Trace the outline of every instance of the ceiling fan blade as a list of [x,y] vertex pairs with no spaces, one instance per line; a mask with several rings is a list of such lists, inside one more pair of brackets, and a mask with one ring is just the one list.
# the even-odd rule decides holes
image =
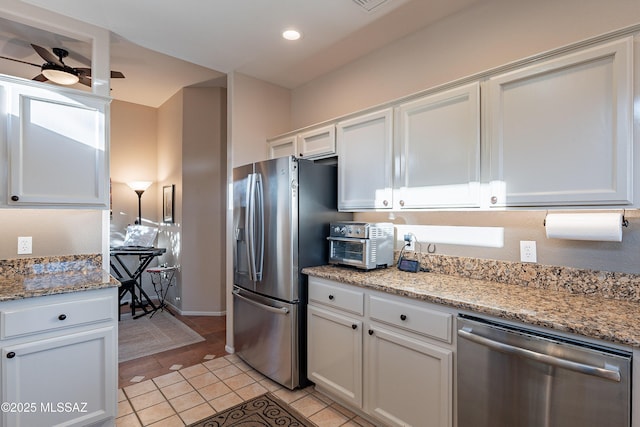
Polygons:
[[42,47],[32,44],[31,45],[38,55],[44,59],[47,62],[55,64],[62,66],[64,66],[64,64],[54,55],[46,49]]
[[116,71],[111,71],[111,78],[125,78],[124,74],[122,72]]
[[80,75],[79,78],[79,83],[80,83],[87,86],[91,87],[92,86],[91,79],[87,77]]
[[49,80],[42,74],[40,74],[38,75],[31,80],[42,82],[45,82]]
[[8,57],[2,56],[0,56],[1,59],[4,59],[21,63],[34,66],[39,68],[42,66],[37,64],[29,62],[16,59]]

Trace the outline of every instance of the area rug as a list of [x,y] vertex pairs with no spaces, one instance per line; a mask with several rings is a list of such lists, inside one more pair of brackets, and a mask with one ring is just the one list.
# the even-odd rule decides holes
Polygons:
[[166,311],[157,311],[153,317],[149,315],[134,319],[129,315],[123,314],[118,324],[119,362],[123,362],[192,344],[204,340],[204,338]]
[[312,427],[313,424],[304,421],[304,417],[288,405],[271,394],[267,393],[242,403],[189,426],[190,427],[220,427],[243,426],[252,427],[265,426],[270,427],[274,426],[285,427]]

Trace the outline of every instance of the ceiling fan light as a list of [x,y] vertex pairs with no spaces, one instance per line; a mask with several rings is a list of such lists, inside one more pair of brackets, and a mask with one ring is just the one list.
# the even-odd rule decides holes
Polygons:
[[71,85],[79,82],[79,77],[76,72],[72,68],[68,67],[61,67],[55,64],[47,63],[42,66],[41,73],[49,80],[55,83],[63,85]]
[[287,40],[292,41],[299,40],[302,36],[300,32],[294,29],[287,29],[282,33],[282,37]]

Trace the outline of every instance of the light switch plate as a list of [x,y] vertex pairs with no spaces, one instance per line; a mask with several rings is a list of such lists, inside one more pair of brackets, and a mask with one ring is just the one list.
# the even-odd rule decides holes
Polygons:
[[537,262],[536,243],[535,241],[520,241],[520,254],[521,262],[528,262],[535,263]]

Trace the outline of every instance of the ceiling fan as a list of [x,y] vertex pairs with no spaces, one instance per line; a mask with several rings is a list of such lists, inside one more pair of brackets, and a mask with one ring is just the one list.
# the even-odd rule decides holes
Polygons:
[[[71,67],[65,64],[63,59],[70,55],[68,51],[62,48],[52,48],[52,53],[40,46],[32,44],[31,45],[38,55],[46,61],[44,64],[40,65],[33,63],[3,56],[0,56],[0,58],[35,66],[41,69],[41,73],[32,79],[41,82],[51,81],[63,85],[70,85],[78,82],[87,86],[91,87],[91,68],[79,67]],[[111,71],[111,78],[124,78],[125,76],[120,71]]]

